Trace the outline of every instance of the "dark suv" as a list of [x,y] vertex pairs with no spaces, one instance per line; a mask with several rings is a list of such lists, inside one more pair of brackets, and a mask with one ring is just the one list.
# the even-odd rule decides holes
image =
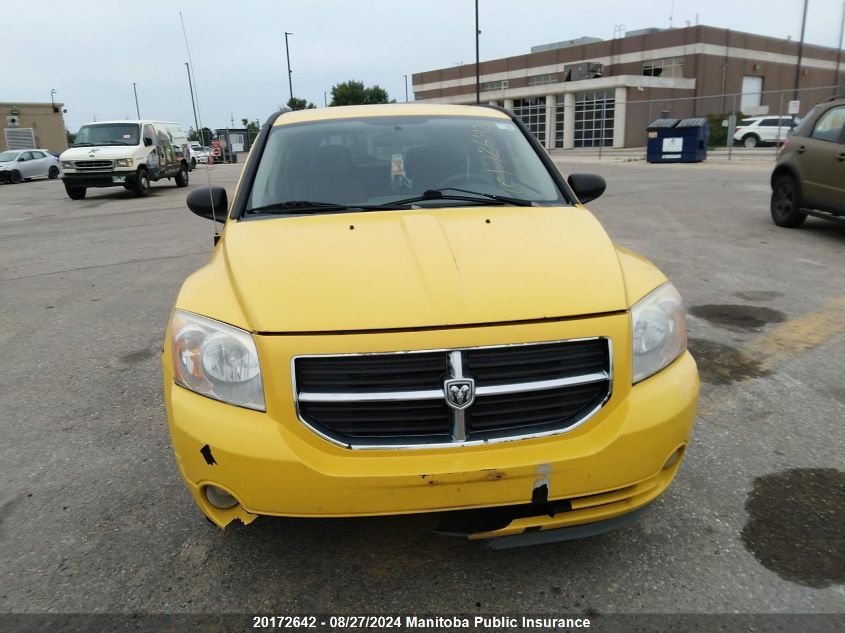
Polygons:
[[834,98],[812,108],[798,124],[784,144],[771,178],[772,193],[771,202],[771,216],[778,226],[794,228],[800,226],[809,215],[845,224],[845,98]]

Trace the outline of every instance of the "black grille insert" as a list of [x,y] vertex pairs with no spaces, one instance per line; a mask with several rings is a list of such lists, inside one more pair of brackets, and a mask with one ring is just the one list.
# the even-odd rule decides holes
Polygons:
[[[611,392],[611,359],[609,338],[603,338],[456,350],[375,354],[299,357],[294,360],[295,391],[300,418],[315,430],[339,443],[351,446],[401,446],[493,440],[510,437],[560,431],[572,427],[604,403]],[[448,406],[443,390],[443,381],[454,377],[473,378],[476,392],[474,404],[459,412]]]

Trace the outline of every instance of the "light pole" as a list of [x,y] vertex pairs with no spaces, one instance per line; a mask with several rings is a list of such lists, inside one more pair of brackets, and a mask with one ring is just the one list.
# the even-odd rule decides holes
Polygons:
[[193,87],[191,77],[191,72],[189,62],[185,62],[186,69],[188,74],[189,88],[191,97],[193,113],[195,121],[195,128],[202,144],[202,138],[201,131],[199,127],[194,95]]
[[55,89],[51,89],[50,93],[51,95],[51,101],[52,109],[54,113],[57,112],[56,105],[55,107],[54,95],[57,91]]
[[324,107],[327,107],[327,91],[323,91],[324,95]]
[[288,75],[289,83],[290,99],[293,100],[292,83],[292,71],[290,65],[289,47],[288,40],[288,36],[294,34],[289,32],[285,32],[285,37],[286,55]]
[[479,17],[478,0],[475,0],[475,37],[476,59],[475,65],[476,77],[476,103],[480,105],[480,72],[479,49],[479,37],[481,32],[479,29]]
[[134,81],[133,83],[133,89],[135,98],[136,110],[137,117],[140,121],[140,114],[138,100],[136,83]]
[[[845,1],[843,1],[843,6],[842,21],[840,30],[839,47],[837,58],[835,81],[834,82],[835,86],[833,96],[837,96],[839,90],[845,90],[840,79],[840,68],[842,59],[843,37],[845,34]],[[840,94],[839,96],[844,96]]]
[[408,98],[408,75],[406,74],[402,76],[404,76],[405,84],[405,102],[407,103],[409,99]]
[[798,100],[798,91],[799,85],[804,42],[805,30],[808,4],[808,0],[804,0],[803,14],[801,30],[798,53],[798,58],[796,67],[794,91],[793,92],[793,100]]

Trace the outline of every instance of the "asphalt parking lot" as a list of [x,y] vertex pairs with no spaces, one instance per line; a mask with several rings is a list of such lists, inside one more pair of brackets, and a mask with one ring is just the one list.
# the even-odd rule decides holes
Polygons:
[[[641,161],[569,155],[555,157],[563,172],[599,171],[609,182],[606,194],[590,205],[615,241],[654,260],[677,285],[687,303],[690,346],[699,363],[703,383],[696,430],[678,479],[639,522],[610,533],[585,540],[503,551],[431,534],[434,520],[425,516],[346,520],[263,519],[219,531],[202,518],[179,479],[170,449],[162,398],[160,354],[168,314],[183,279],[207,260],[212,244],[212,225],[187,211],[184,190],[157,182],[149,199],[138,199],[122,189],[90,190],[86,201],[69,201],[59,180],[0,186],[0,433],[0,612],[379,612],[452,613],[517,611],[547,613],[716,612],[845,612],[845,387],[842,379],[845,368],[845,227],[810,218],[800,231],[775,228],[768,215],[768,177],[773,164],[768,153],[765,160],[717,161],[694,165],[649,165]],[[240,164],[212,166],[211,179],[233,191]],[[205,183],[204,170],[191,173],[191,189]]]

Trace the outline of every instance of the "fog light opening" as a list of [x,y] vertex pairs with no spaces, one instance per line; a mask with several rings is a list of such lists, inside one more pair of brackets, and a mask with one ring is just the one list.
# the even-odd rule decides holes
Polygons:
[[663,465],[662,470],[665,470],[670,468],[677,462],[681,455],[683,451],[683,447],[679,447],[676,451],[673,452]]
[[205,487],[205,494],[206,498],[211,505],[219,509],[228,509],[238,505],[238,501],[235,497],[224,490],[223,489],[213,485],[209,485]]

